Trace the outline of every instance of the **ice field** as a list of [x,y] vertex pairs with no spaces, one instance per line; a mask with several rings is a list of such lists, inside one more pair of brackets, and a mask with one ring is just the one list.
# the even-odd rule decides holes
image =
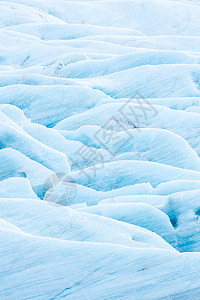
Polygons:
[[24,300],[32,299],[47,300],[61,299],[106,300],[116,299],[131,300],[200,300],[200,25],[200,0],[9,0],[0,2],[0,279],[0,299],[11,300],[15,299]]

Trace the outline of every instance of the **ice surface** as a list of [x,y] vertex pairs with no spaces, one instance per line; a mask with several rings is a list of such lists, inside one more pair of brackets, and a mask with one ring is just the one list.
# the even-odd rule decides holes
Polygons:
[[0,244],[0,298],[8,300],[45,299],[78,299],[170,300],[199,299],[200,287],[199,273],[200,269],[200,98],[200,1],[178,0],[78,0],[7,0],[0,2]]
[[0,197],[3,198],[11,198],[16,197],[29,199],[38,199],[38,198],[32,189],[30,181],[26,178],[20,177],[10,177],[10,178],[3,180],[0,183]]

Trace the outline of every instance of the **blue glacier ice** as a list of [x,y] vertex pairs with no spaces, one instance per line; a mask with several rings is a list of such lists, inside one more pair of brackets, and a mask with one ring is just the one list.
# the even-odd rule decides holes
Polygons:
[[116,299],[131,300],[200,300],[200,90],[200,0],[64,0],[0,0],[0,278],[0,299],[11,300],[15,299],[24,300],[30,299],[47,300],[61,299],[108,300]]

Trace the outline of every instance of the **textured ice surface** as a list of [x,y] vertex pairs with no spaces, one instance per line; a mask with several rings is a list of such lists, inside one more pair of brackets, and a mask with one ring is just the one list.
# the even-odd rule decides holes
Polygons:
[[41,299],[106,300],[110,299],[139,300],[199,299],[200,287],[200,137],[200,1],[168,0],[78,0],[9,0],[0,2],[0,253],[0,299],[12,300]]

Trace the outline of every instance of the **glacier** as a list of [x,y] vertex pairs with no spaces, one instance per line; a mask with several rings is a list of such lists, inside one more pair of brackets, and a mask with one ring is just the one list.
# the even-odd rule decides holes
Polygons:
[[47,300],[60,299],[109,300],[113,299],[136,300],[200,300],[200,90],[200,0],[62,0],[0,0],[0,278],[0,299],[11,300],[16,299],[23,300],[32,299]]

